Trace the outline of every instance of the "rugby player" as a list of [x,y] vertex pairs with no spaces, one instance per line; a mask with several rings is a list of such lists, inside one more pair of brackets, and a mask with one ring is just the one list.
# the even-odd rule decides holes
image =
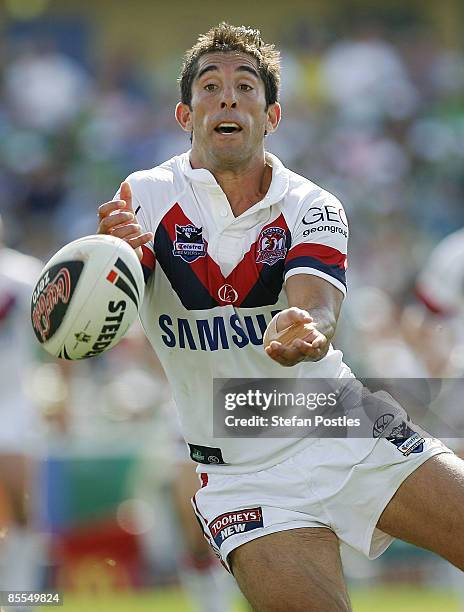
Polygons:
[[30,388],[33,374],[39,363],[33,335],[30,325],[30,309],[31,293],[43,266],[39,260],[9,248],[3,242],[2,220],[0,216],[0,414],[1,418],[0,439],[0,488],[6,511],[2,513],[0,524],[0,589],[5,590],[33,590],[39,588],[44,554],[41,537],[34,524],[38,503],[33,482],[41,450],[39,406],[32,396]]
[[[413,346],[428,369],[430,377],[458,377],[462,379],[464,372],[461,355],[464,342],[464,227],[446,236],[434,247],[419,273],[416,285],[416,294],[424,308],[422,312],[415,314],[416,325],[408,316],[410,334]],[[460,603],[460,610],[464,610],[464,575],[453,567],[449,566],[445,569]],[[464,454],[464,444],[462,438],[446,439],[447,444],[462,458]],[[447,401],[448,411],[452,405],[452,414],[444,417],[451,417],[451,422],[456,422],[456,409],[461,414],[460,397]]]
[[[221,24],[207,33],[186,53],[180,79],[181,101],[174,112],[179,125],[191,136],[191,150],[152,169],[134,173],[123,182],[114,200],[99,206],[99,231],[125,239],[138,253],[148,282],[141,317],[146,334],[161,360],[171,385],[191,457],[199,464],[201,488],[191,501],[206,537],[255,610],[333,612],[351,610],[338,550],[342,541],[372,557],[380,555],[395,537],[434,551],[464,570],[464,539],[460,531],[464,513],[464,471],[462,461],[437,440],[429,437],[408,447],[417,434],[403,421],[405,446],[383,436],[357,439],[213,438],[212,378],[252,377],[263,378],[335,378],[352,376],[340,353],[331,344],[345,291],[347,224],[341,203],[324,189],[287,169],[277,158],[265,151],[265,136],[277,130],[282,113],[279,103],[279,54],[273,45],[264,44],[258,30]],[[311,324],[306,337],[284,345],[274,340],[263,350],[263,331],[271,338],[297,320]]]
[[432,377],[463,376],[462,362],[458,355],[464,340],[464,227],[444,237],[433,249],[419,273],[416,286],[416,294],[424,308],[417,331],[417,337],[415,344],[419,344],[419,350]]

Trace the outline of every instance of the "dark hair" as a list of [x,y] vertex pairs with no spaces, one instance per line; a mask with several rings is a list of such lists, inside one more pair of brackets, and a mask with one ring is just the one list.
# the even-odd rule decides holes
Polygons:
[[265,86],[266,106],[277,102],[279,94],[280,78],[280,53],[273,44],[265,44],[261,38],[261,34],[259,30],[243,26],[233,26],[223,21],[217,26],[209,30],[206,34],[200,35],[194,46],[185,53],[184,59],[179,79],[182,103],[191,106],[192,92],[192,84],[197,73],[198,61],[204,54],[216,52],[243,52],[257,59],[258,71]]

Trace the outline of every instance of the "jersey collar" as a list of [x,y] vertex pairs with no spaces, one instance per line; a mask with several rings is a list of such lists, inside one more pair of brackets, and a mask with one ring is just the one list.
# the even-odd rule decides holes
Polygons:
[[[270,186],[262,201],[252,207],[266,208],[282,200],[288,192],[289,186],[289,171],[276,156],[266,151],[266,160],[272,167],[272,177]],[[200,184],[204,188],[214,191],[222,191],[219,185],[211,172],[206,169],[193,169],[190,164],[190,150],[179,157],[179,161],[181,170],[188,180],[196,184]]]

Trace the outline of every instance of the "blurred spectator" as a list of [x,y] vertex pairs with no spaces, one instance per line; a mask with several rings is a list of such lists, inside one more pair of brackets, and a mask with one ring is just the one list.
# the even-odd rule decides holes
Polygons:
[[5,590],[36,590],[40,588],[43,568],[44,549],[42,539],[37,530],[37,516],[38,500],[34,490],[36,462],[43,449],[43,438],[44,430],[41,426],[40,403],[33,389],[33,379],[39,367],[38,353],[30,321],[30,306],[31,294],[42,267],[38,260],[8,248],[3,243],[3,235],[0,218],[0,411],[1,419],[0,444],[0,589]]
[[418,104],[418,96],[400,56],[393,46],[383,39],[377,29],[370,25],[358,30],[355,34],[354,38],[338,42],[328,50],[322,63],[323,81],[330,101],[334,103],[339,114],[350,120],[373,121],[389,117],[395,119],[404,119],[411,116]]
[[75,119],[90,101],[92,82],[82,66],[56,49],[51,39],[34,43],[25,44],[8,65],[5,71],[5,94],[14,120],[17,125],[44,132],[53,133],[68,126]]

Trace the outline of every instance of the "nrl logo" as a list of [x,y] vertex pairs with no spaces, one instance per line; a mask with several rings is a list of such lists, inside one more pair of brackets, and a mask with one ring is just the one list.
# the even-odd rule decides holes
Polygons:
[[285,245],[286,239],[285,231],[279,227],[270,227],[262,231],[258,239],[256,262],[271,265],[286,257],[287,249]]
[[198,258],[206,256],[206,245],[202,235],[202,227],[198,228],[192,224],[184,225],[175,224],[176,235],[176,239],[174,243],[173,253],[174,255],[182,258],[186,263],[191,263],[197,260]]
[[82,342],[87,343],[90,341],[91,337],[90,335],[85,334],[85,332],[78,332],[80,333],[75,333],[74,335],[77,342]]

